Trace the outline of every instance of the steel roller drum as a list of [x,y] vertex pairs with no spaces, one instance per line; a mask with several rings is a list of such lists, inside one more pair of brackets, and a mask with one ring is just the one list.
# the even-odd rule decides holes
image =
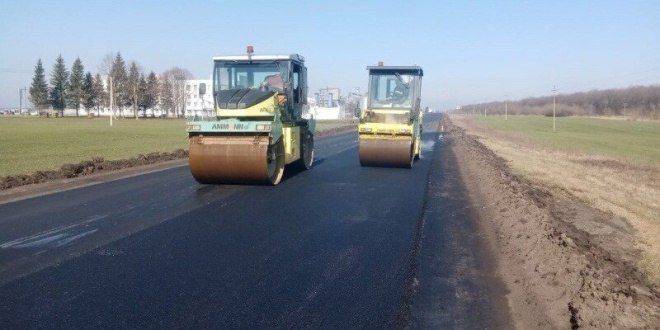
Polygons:
[[272,163],[269,167],[269,136],[198,136],[189,138],[189,167],[194,178],[201,183],[247,183],[252,182],[269,183],[274,171]]
[[401,167],[408,168],[412,167],[413,158],[412,155],[412,136],[406,137],[372,137],[366,138],[360,137],[359,142],[359,158],[362,166],[387,167]]

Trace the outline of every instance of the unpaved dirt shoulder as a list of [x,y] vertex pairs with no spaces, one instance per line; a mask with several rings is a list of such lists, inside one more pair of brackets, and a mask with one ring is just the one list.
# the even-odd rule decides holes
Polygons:
[[[642,273],[628,260],[599,246],[590,234],[577,229],[574,225],[589,207],[567,197],[555,196],[511,173],[506,162],[461,129],[451,124],[448,116],[444,116],[444,126],[447,131],[446,137],[456,157],[462,179],[479,217],[479,226],[497,257],[497,270],[509,290],[507,298],[515,324],[520,328],[544,327],[565,328],[587,327],[592,328],[653,328],[657,327],[660,295],[655,288],[648,286]],[[566,212],[571,209],[584,212]]]

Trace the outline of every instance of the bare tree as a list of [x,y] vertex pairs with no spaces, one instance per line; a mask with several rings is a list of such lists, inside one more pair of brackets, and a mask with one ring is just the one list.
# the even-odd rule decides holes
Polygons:
[[[111,101],[110,103],[109,97],[111,93],[110,88],[110,82],[109,84],[110,75],[115,57],[115,52],[110,52],[104,56],[101,62],[98,67],[98,73],[103,76],[103,79],[105,79],[105,84],[108,90],[103,93],[102,103],[103,107],[110,107]],[[114,116],[114,109],[110,109],[111,116]],[[99,110],[97,108],[97,114],[99,114]]]
[[168,84],[166,85],[172,90],[165,92],[171,94],[173,105],[174,116],[178,117],[183,114],[183,110],[185,105],[185,81],[193,77],[191,73],[187,69],[183,69],[178,67],[174,67],[164,72],[161,76],[163,80],[167,80]]
[[[658,110],[660,106],[660,85],[651,85],[649,86],[635,86],[619,89],[595,90],[590,91],[556,95],[557,111],[557,116],[580,115],[622,115],[655,119],[659,117]],[[523,99],[511,102],[491,102],[464,106],[455,112],[466,112],[474,108],[488,108],[490,113],[504,114],[507,109],[509,114],[525,114],[552,115],[553,96],[543,96]]]

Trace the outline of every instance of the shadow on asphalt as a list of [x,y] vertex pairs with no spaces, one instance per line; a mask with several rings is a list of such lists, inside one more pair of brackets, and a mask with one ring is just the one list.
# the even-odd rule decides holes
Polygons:
[[[290,166],[290,165],[285,168],[285,172],[281,183],[287,182],[285,181],[289,179],[290,179],[306,171],[299,168],[295,166]],[[315,159],[313,163],[311,168],[308,171],[314,170],[315,167],[320,165],[325,161],[324,157],[319,159]]]

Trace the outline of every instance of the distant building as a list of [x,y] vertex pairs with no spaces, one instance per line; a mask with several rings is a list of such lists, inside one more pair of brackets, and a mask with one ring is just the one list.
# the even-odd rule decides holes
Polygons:
[[353,119],[355,118],[361,103],[361,95],[358,90],[350,92],[346,96],[342,96],[341,89],[332,87],[328,87],[317,90],[319,91],[315,93],[313,98],[308,98],[309,107],[305,114],[305,117],[313,117],[319,120],[330,120]]
[[339,106],[341,95],[341,91],[339,88],[327,87],[319,90],[315,95],[315,103],[317,106],[326,107],[330,108]]
[[186,80],[185,87],[185,117],[199,116],[210,117],[214,115],[214,106],[212,84],[212,80],[200,79],[193,80]]

